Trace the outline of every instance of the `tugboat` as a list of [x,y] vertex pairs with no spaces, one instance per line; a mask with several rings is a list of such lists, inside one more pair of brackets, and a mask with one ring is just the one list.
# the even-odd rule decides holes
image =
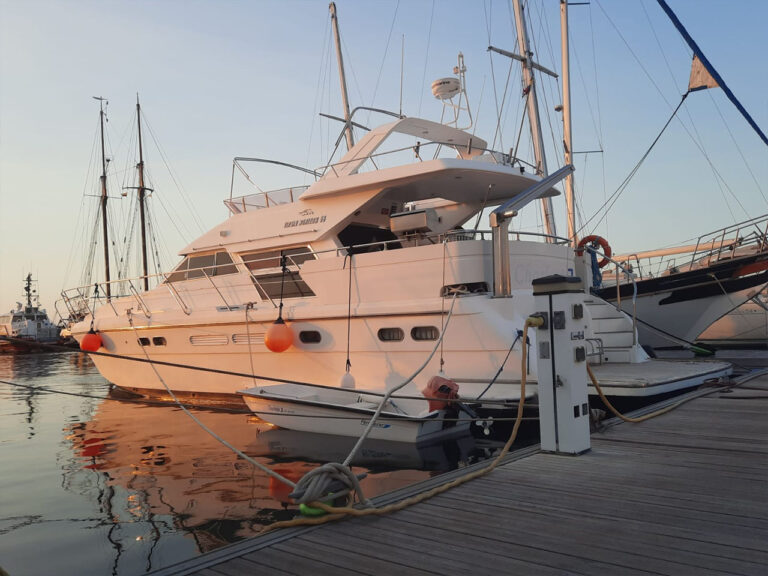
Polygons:
[[40,308],[37,291],[33,287],[32,275],[28,274],[24,282],[25,305],[18,301],[16,308],[7,313],[0,315],[0,352],[25,352],[39,349],[38,344],[55,343],[59,340],[60,332],[60,327],[51,322],[45,309]]

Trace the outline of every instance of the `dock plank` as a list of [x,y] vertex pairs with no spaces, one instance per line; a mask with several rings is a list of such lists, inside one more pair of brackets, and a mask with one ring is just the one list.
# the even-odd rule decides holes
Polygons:
[[[768,398],[768,375],[744,389],[697,398],[674,411],[641,424],[612,424],[591,435],[592,451],[577,457],[546,454],[527,449],[525,457],[502,465],[490,474],[404,510],[382,517],[352,518],[323,526],[272,533],[157,571],[157,575],[233,576],[267,574],[286,576],[306,574],[355,576],[372,574],[425,575],[494,572],[549,576],[558,574],[643,576],[648,574],[712,576],[730,575],[763,576],[768,565]],[[396,497],[406,497],[409,491],[403,489]],[[422,485],[434,486],[435,478]],[[390,495],[376,501],[392,501]]]

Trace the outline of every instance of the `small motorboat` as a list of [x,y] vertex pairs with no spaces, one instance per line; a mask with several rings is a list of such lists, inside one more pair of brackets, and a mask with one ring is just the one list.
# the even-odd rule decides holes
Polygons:
[[[374,394],[355,389],[329,388],[286,383],[253,387],[239,392],[252,412],[261,419],[280,428],[322,434],[359,437],[363,434],[384,398],[382,394]],[[409,397],[389,397],[385,403],[367,438],[421,444],[467,434],[474,415],[470,409],[458,403],[428,401]]]

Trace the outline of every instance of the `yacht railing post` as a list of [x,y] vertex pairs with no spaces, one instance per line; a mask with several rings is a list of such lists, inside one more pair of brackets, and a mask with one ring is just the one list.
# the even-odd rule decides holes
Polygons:
[[167,288],[176,302],[182,310],[186,315],[191,315],[191,309],[186,305],[176,289],[173,285],[173,283],[168,281],[169,274],[165,273],[167,274],[163,274],[164,278],[164,283]]
[[134,286],[131,280],[128,280],[130,290],[137,302],[143,314],[149,319],[151,318],[151,313],[143,300]]
[[212,286],[216,291],[221,299],[224,303],[227,309],[231,311],[233,309],[228,303],[219,289],[215,284],[212,278],[206,273],[205,269],[201,269],[201,271],[206,278]]

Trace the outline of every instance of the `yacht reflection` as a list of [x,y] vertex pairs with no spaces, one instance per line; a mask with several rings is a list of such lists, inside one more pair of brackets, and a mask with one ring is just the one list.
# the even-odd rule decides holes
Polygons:
[[[67,434],[75,455],[72,465],[65,473],[67,489],[88,496],[98,502],[105,522],[119,526],[109,536],[118,558],[123,552],[120,538],[127,537],[135,550],[137,541],[143,542],[147,565],[151,565],[152,552],[164,536],[181,532],[192,536],[199,551],[203,552],[257,534],[264,525],[293,517],[297,510],[288,496],[290,490],[232,452],[203,430],[177,407],[120,402],[112,395],[97,406],[90,420],[71,425]],[[323,462],[344,460],[355,439],[275,429],[251,415],[197,409],[194,414],[216,433],[257,460],[295,481]],[[366,442],[353,462],[355,473],[369,472],[362,484],[366,497],[372,497],[433,476],[437,472],[466,465],[486,452],[477,449],[473,437],[453,439],[449,444],[425,446],[376,441]]]

